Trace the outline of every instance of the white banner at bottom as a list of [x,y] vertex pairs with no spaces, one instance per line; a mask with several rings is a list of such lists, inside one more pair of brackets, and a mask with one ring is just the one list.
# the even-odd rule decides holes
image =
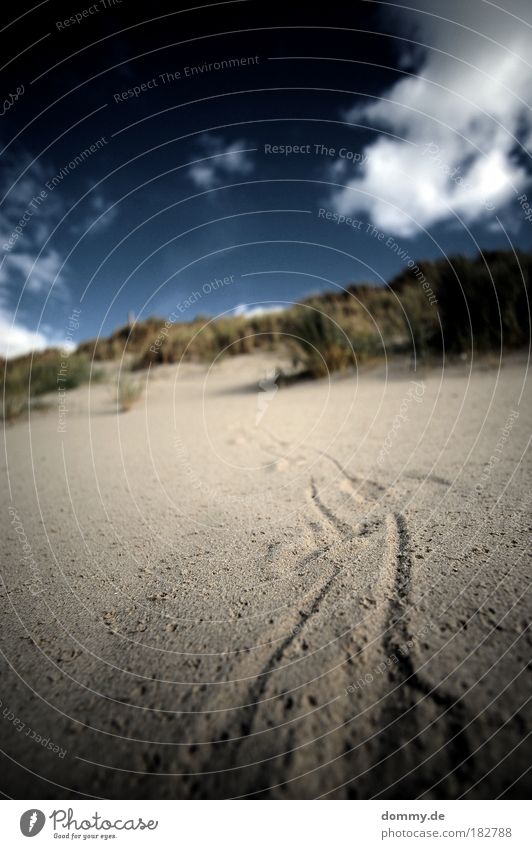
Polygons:
[[229,846],[239,849],[273,849],[299,846],[308,849],[325,849],[333,845],[348,849],[359,847],[436,847],[485,846],[513,849],[530,849],[532,842],[531,826],[528,817],[529,803],[522,801],[339,801],[335,802],[301,801],[236,801],[88,800],[78,801],[50,800],[15,801],[3,801],[0,809],[2,844],[7,847],[28,846],[28,840],[35,838],[35,847],[77,845],[166,848]]

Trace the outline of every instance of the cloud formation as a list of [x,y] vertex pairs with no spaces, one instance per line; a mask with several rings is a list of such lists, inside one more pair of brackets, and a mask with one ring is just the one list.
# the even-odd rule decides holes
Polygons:
[[281,304],[269,304],[261,305],[241,303],[231,310],[229,314],[235,316],[248,318],[261,316],[266,314],[284,312],[287,307]]
[[[510,0],[504,11],[478,0],[469,3],[429,0],[417,9],[401,10],[400,24],[409,38],[431,47],[415,46],[414,56],[421,64],[416,75],[402,77],[380,99],[354,105],[343,119],[383,129],[401,138],[381,135],[363,150],[367,160],[352,177],[353,167],[343,161],[329,170],[328,178],[345,184],[334,192],[331,201],[336,210],[344,214],[365,211],[377,226],[396,235],[413,236],[422,228],[461,216],[468,225],[493,218],[494,212],[500,213],[529,181],[524,148],[532,137],[532,113],[528,104],[532,80],[532,70],[528,63],[532,33],[516,16],[531,17],[525,0]],[[412,46],[407,43],[398,64],[405,66],[412,58]]]
[[40,331],[33,331],[17,321],[13,321],[9,314],[0,307],[0,357],[10,358],[35,351],[40,351],[50,347],[55,347],[68,350],[73,350],[73,344],[65,342],[65,338],[53,332],[48,326],[42,327]]
[[220,185],[228,178],[247,175],[252,172],[254,167],[248,153],[249,145],[245,140],[240,139],[228,144],[222,137],[205,134],[201,136],[199,141],[201,148],[209,158],[204,161],[195,163],[188,170],[188,175],[197,188],[204,190],[209,190]]
[[[46,297],[51,288],[53,296],[63,301],[68,297],[61,271],[64,257],[55,249],[48,245],[40,254],[40,249],[49,236],[63,212],[63,202],[59,196],[44,190],[48,173],[39,162],[26,155],[21,157],[17,166],[13,163],[7,163],[0,188],[4,200],[0,214],[0,243],[3,255],[0,262],[0,357],[15,356],[57,344],[61,341],[49,328],[41,327],[37,332],[28,328],[27,324],[34,325],[34,320],[25,315],[17,305],[22,290],[33,299]],[[16,183],[17,176],[27,165],[27,170],[23,177]]]

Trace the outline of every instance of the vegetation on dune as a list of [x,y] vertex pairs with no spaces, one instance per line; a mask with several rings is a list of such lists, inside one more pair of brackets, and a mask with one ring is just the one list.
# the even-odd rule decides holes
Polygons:
[[[318,377],[350,367],[371,357],[411,352],[420,357],[436,354],[472,354],[518,348],[528,344],[530,336],[530,313],[528,297],[532,275],[532,254],[494,251],[472,258],[457,256],[413,265],[393,279],[388,286],[354,285],[312,297],[289,309],[250,317],[228,316],[215,320],[199,316],[190,322],[174,323],[155,318],[120,328],[109,337],[83,343],[68,357],[63,388],[70,389],[89,379],[91,361],[117,360],[127,355],[134,369],[184,360],[210,363],[222,356],[250,353],[258,349],[290,354],[300,373]],[[6,390],[3,407],[4,419],[16,418],[39,396],[57,389],[62,356],[57,350],[2,362]],[[117,389],[118,409],[128,409],[140,395],[140,388],[128,378],[123,378],[124,386]]]
[[[35,409],[44,406],[42,402],[38,403],[34,400],[41,396],[62,389],[66,390],[71,389],[89,380],[90,374],[90,361],[86,354],[78,352],[66,356],[55,349],[32,355],[27,355],[6,361],[1,360],[3,393],[2,418],[7,421],[17,418],[27,411],[29,407]],[[93,371],[93,379],[97,376]]]
[[317,308],[309,307],[303,307],[295,311],[289,322],[291,339],[296,349],[295,361],[302,363],[305,372],[312,376],[319,377],[324,376],[330,372],[343,370],[354,364],[354,354],[348,337],[333,318]]
[[495,251],[473,258],[458,256],[419,264],[394,278],[388,286],[355,285],[313,297],[287,310],[254,317],[230,317],[215,321],[205,318],[165,327],[164,322],[146,322],[127,341],[127,350],[134,354],[134,368],[144,368],[151,364],[178,362],[182,360],[211,361],[223,354],[229,356],[261,349],[291,352],[304,371],[313,376],[322,376],[379,355],[410,352],[418,358],[433,354],[470,354],[503,349],[514,349],[527,344],[530,333],[528,295],[532,273],[531,254]]
[[212,362],[215,358],[225,355],[233,355],[252,352],[256,347],[262,347],[257,343],[252,326],[243,318],[235,317],[233,318],[223,318],[215,321],[205,318],[185,324],[175,324],[166,332],[161,332],[161,323],[155,335],[149,335],[140,351],[135,350],[135,346],[128,346],[128,350],[136,354],[133,368],[140,369],[157,364],[177,363],[184,359],[188,360]]
[[410,271],[398,276],[390,284],[391,289],[398,294],[411,318],[415,339],[418,334],[423,346],[427,350],[470,354],[481,352],[515,349],[528,344],[531,332],[529,295],[532,276],[532,255],[520,252],[487,251],[473,259],[461,255],[419,265],[437,296],[437,305],[420,303],[412,310],[409,300],[416,285],[415,277]]
[[129,373],[121,370],[117,378],[116,395],[117,408],[118,412],[125,412],[130,410],[139,399],[142,393],[142,386],[140,382],[133,380]]

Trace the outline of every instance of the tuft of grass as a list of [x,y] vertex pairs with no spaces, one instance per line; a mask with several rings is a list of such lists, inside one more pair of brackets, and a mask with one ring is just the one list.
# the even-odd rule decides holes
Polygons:
[[130,410],[138,400],[142,393],[142,386],[140,382],[133,380],[128,373],[122,371],[118,377],[116,390],[117,412],[126,412]]
[[[55,392],[60,388],[69,390],[78,386],[90,379],[90,361],[86,355],[81,353],[73,353],[66,357],[56,350],[50,350],[39,354],[27,355],[10,360],[1,362],[3,391],[2,418],[6,421],[14,421],[25,413],[30,405],[34,410],[38,406],[42,409],[45,405],[36,403],[35,399],[50,392]],[[92,379],[99,379],[99,373],[93,372]]]
[[294,311],[292,319],[288,324],[288,332],[291,334],[297,350],[296,358],[301,360],[305,372],[314,377],[321,377],[326,375],[330,372],[344,370],[354,363],[353,351],[349,339],[331,317],[319,310],[311,308],[302,308]]
[[12,422],[20,418],[27,412],[28,406],[28,400],[26,396],[22,395],[9,395],[5,394],[3,401],[2,419],[7,422]]

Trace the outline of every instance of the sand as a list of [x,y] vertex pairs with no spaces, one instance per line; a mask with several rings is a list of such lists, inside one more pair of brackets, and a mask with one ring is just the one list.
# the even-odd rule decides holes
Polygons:
[[525,455],[529,439],[530,407],[526,357],[410,369],[406,363],[368,365],[355,374],[276,388],[274,354],[228,358],[213,366],[160,367],[140,376],[144,392],[131,412],[117,414],[109,384],[88,385],[68,392],[64,432],[59,432],[56,399],[49,410],[6,428],[3,480],[1,692],[2,792],[18,798],[220,798],[509,798],[527,795],[530,658],[527,540],[530,523],[530,466]]

